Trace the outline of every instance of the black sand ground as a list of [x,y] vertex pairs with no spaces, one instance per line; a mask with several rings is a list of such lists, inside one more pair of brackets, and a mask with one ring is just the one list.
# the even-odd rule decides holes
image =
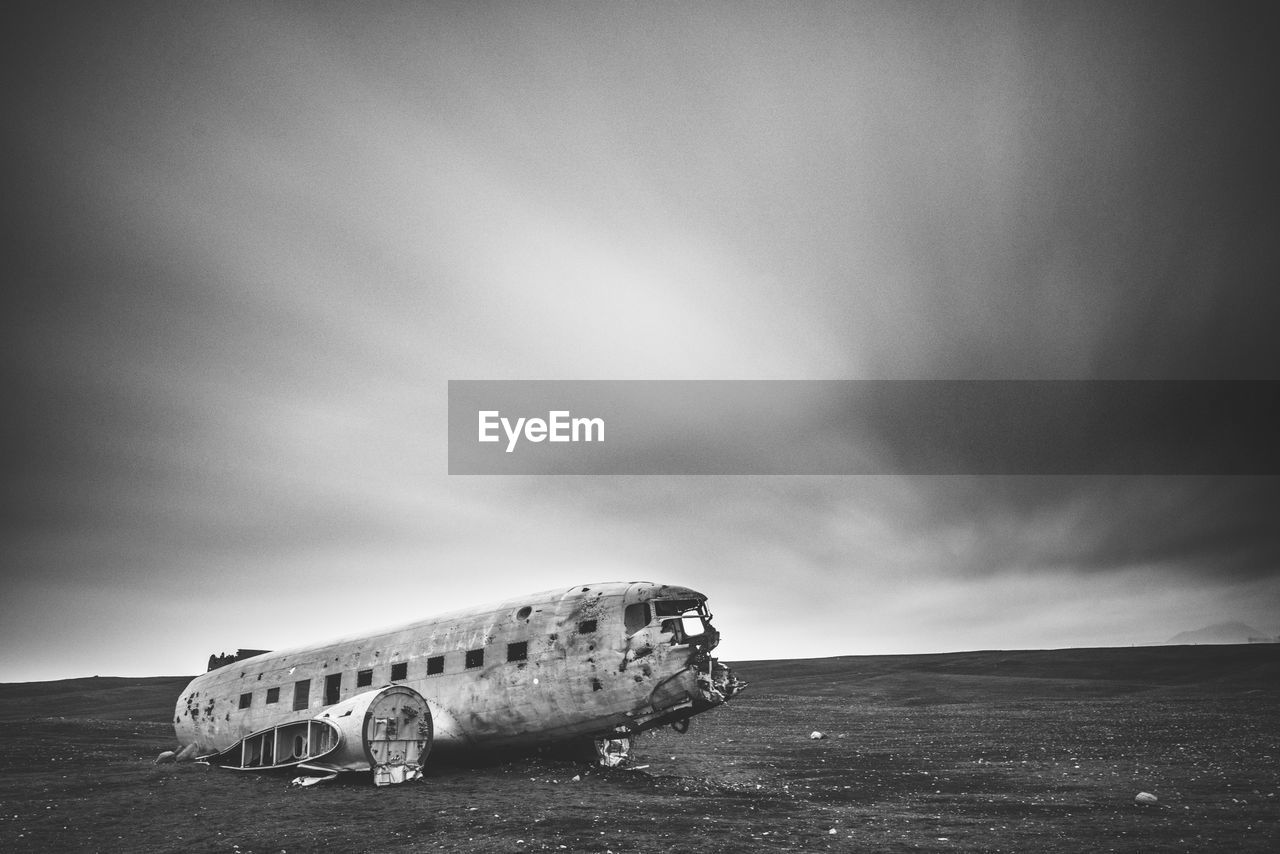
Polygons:
[[[696,719],[689,734],[650,733],[637,746],[634,770],[609,771],[541,757],[513,759],[479,767],[433,766],[424,782],[376,790],[366,775],[305,789],[289,789],[286,777],[232,772],[195,765],[154,765],[155,755],[173,745],[171,707],[189,677],[106,678],[0,685],[0,851],[258,852],[351,851],[919,851],[1276,851],[1280,843],[1280,644],[975,653],[742,663],[738,670],[753,686],[730,705]],[[1140,790],[1157,795],[1154,806],[1134,802]]]

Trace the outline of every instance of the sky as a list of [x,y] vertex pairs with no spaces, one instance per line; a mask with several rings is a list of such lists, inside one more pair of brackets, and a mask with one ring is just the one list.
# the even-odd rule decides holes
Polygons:
[[10,5],[3,53],[6,279],[1,305],[0,681],[200,672],[210,652],[289,646],[529,592],[613,579],[683,584],[709,595],[727,660],[984,649],[1146,644],[1226,620],[1280,634],[1280,483],[1272,470],[1253,475],[467,476],[447,474],[447,381],[489,379],[1278,380],[1276,28],[1265,4],[1169,3],[38,3]]

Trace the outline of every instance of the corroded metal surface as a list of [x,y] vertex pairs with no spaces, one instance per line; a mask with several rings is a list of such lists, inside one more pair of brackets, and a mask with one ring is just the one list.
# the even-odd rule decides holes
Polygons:
[[744,686],[710,655],[720,640],[702,594],[681,586],[612,582],[535,594],[419,621],[382,632],[264,654],[225,666],[194,679],[177,701],[174,723],[181,744],[196,744],[203,755],[224,751],[250,734],[290,721],[308,720],[374,686],[396,683],[411,687],[426,699],[434,725],[435,749],[445,751],[471,747],[535,746],[573,740],[629,737],[649,728],[680,722],[725,702]]

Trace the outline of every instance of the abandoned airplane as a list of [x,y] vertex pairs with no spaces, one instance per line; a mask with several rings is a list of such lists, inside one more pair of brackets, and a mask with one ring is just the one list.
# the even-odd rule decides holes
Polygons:
[[634,735],[667,724],[683,732],[692,716],[723,703],[746,686],[710,654],[720,641],[703,595],[687,588],[640,582],[611,582],[546,592],[434,617],[377,633],[261,654],[223,665],[191,681],[176,703],[175,728],[179,742],[208,763],[243,770],[295,768],[328,776],[344,771],[372,771],[379,786],[418,778],[429,751],[529,747],[592,742],[603,765],[621,762]]

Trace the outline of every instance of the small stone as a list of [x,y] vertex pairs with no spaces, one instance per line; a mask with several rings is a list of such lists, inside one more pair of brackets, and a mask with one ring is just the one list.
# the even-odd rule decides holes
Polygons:
[[810,733],[809,739],[814,740],[818,740],[827,738],[826,734],[816,730]]
[[1143,791],[1138,793],[1135,797],[1135,802],[1142,804],[1155,804],[1158,802],[1158,798],[1154,794]]

